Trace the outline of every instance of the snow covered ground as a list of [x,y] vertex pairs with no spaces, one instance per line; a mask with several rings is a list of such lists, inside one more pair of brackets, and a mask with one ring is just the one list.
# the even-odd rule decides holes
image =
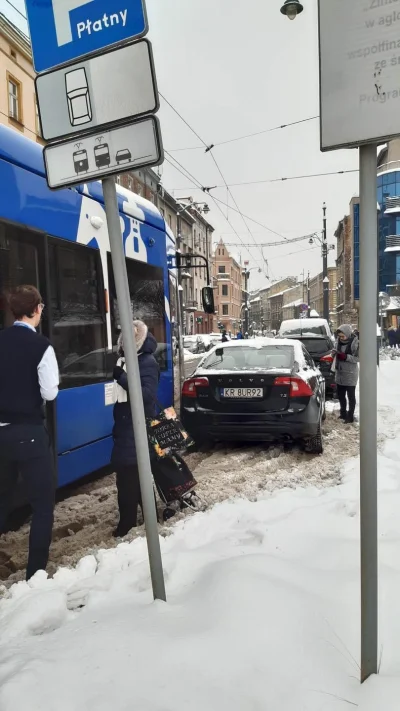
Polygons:
[[0,604],[0,711],[110,711],[205,711],[294,711],[335,711],[356,705],[363,711],[393,711],[398,705],[400,666],[400,514],[400,364],[395,361],[383,362],[379,377],[379,419],[380,608],[381,676],[359,689],[359,504],[357,448],[357,427],[338,426],[330,414],[327,423],[327,453],[317,459],[275,449],[268,456],[263,448],[220,449],[192,463],[201,488],[206,480],[210,508],[164,529],[161,540],[168,598],[167,604],[152,601],[145,542],[141,537],[83,558],[75,568],[60,568],[52,580],[40,573],[28,584],[21,582],[6,590]]

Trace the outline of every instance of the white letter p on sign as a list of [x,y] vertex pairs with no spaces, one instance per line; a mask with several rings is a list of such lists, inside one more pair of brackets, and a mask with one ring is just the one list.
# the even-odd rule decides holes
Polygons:
[[72,35],[70,17],[69,15],[70,11],[94,1],[92,0],[52,0],[53,10],[58,46],[61,46],[66,44],[72,42]]

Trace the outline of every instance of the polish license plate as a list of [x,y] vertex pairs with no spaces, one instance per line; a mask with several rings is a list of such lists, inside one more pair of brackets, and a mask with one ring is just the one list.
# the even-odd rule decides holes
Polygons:
[[221,393],[222,397],[226,398],[239,399],[246,399],[263,398],[263,388],[222,388]]

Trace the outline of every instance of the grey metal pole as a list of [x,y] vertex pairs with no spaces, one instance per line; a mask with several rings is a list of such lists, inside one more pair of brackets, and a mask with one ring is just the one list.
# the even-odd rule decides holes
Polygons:
[[376,177],[376,145],[366,145],[359,148],[360,162],[360,526],[361,548],[361,683],[378,671],[377,649],[378,643],[378,579],[377,556],[377,379],[376,346],[377,262]]
[[246,339],[248,337],[249,323],[249,308],[248,287],[248,281],[249,273],[246,267],[245,272],[245,335]]
[[329,323],[329,280],[325,281],[328,277],[328,257],[327,234],[326,204],[324,202],[323,207],[323,239],[322,246],[323,268],[323,316]]
[[178,334],[179,363],[179,379],[181,387],[185,378],[184,359],[183,334],[183,330],[182,315],[183,311],[182,306],[182,292],[181,290],[182,286],[177,282],[177,302]]
[[124,349],[130,397],[130,401],[142,499],[153,593],[154,599],[166,600],[166,596],[154,495],[147,435],[136,344],[132,330],[132,315],[127,272],[122,240],[115,182],[112,177],[104,178],[102,183],[112,260],[122,333],[124,340]]

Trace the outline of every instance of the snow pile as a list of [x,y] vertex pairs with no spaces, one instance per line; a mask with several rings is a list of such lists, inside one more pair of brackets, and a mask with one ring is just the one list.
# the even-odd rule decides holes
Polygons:
[[[324,424],[325,452],[318,460],[296,448],[285,448],[281,446],[231,444],[227,446],[219,445],[209,450],[191,453],[184,457],[198,482],[196,490],[208,507],[221,502],[228,498],[241,497],[256,500],[264,491],[273,492],[286,487],[309,486],[325,487],[337,484],[341,481],[341,467],[344,459],[356,456],[358,449],[358,427],[345,427],[337,418],[337,413],[329,412],[327,420]],[[117,509],[115,479],[113,475],[77,488],[75,495],[71,495],[56,506],[53,542],[50,553],[49,573],[53,574],[59,565],[74,565],[84,556],[100,548],[116,547],[116,540],[111,536],[117,522]],[[29,525],[24,525],[19,531],[9,533],[0,540],[0,581],[15,582],[24,578],[28,545]],[[192,515],[190,509],[172,519],[160,529],[163,535],[169,535],[176,519]],[[131,540],[143,534],[143,527],[139,528],[128,535],[127,539]],[[1,561],[1,549],[7,552],[9,560]],[[332,407],[332,403],[327,403],[327,407]]]
[[[341,441],[336,451],[342,466],[343,483],[334,487],[287,488],[270,493],[260,492],[257,502],[238,499],[221,503],[208,511],[179,522],[168,537],[161,539],[168,603],[152,602],[145,541],[141,538],[83,559],[75,569],[60,569],[51,581],[40,573],[29,583],[14,585],[0,603],[0,711],[14,711],[29,707],[29,711],[81,711],[94,708],[98,711],[137,709],[141,711],[268,710],[338,711],[358,704],[361,711],[394,711],[398,705],[398,681],[374,678],[361,690],[359,684],[359,500],[357,459],[347,460]],[[398,362],[387,362],[380,373],[380,430],[388,437],[379,454],[381,598],[380,623],[383,675],[395,677],[400,668],[400,563],[398,553],[400,542],[400,383]],[[309,461],[310,476],[316,478],[325,457]]]
[[387,346],[385,347],[380,349],[379,354],[380,361],[381,360],[396,360],[400,358],[400,348],[391,348]]
[[197,355],[199,354],[194,354],[190,351],[188,349],[184,349],[184,361],[192,361],[199,360],[201,356]]

